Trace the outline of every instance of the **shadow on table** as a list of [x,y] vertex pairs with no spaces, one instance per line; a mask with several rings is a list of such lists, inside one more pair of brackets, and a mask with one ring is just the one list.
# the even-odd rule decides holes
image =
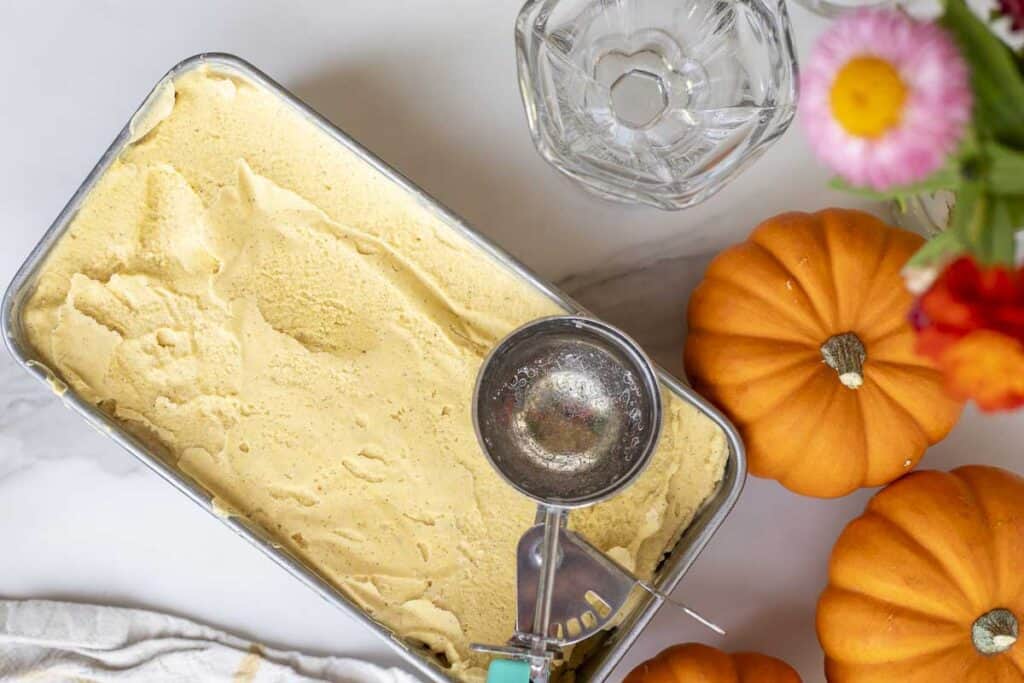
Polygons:
[[[785,661],[806,676],[813,672],[821,672],[824,654],[818,648],[809,653],[806,638],[783,638],[775,637],[767,638],[765,634],[803,634],[809,626],[812,630],[815,622],[815,606],[785,604],[781,603],[773,605],[766,605],[756,613],[754,617],[732,627],[729,632],[725,647],[729,652],[746,651],[756,651]],[[772,650],[767,652],[765,644],[768,640],[772,643]],[[818,680],[812,677],[804,679],[809,681]]]

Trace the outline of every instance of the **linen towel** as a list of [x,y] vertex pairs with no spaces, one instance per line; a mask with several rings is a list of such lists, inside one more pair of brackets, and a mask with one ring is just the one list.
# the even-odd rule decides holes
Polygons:
[[160,683],[196,682],[227,683],[418,683],[418,679],[397,669],[384,669],[360,660],[334,657],[319,657],[264,647],[190,620],[142,610],[41,600],[0,600],[0,681],[22,681],[36,683],[105,683],[109,681]]

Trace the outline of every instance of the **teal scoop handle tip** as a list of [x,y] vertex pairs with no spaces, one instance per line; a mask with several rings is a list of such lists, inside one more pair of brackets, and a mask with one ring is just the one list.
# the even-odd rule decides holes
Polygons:
[[530,666],[528,662],[523,660],[505,659],[494,659],[490,664],[487,677],[487,683],[529,683],[530,671]]

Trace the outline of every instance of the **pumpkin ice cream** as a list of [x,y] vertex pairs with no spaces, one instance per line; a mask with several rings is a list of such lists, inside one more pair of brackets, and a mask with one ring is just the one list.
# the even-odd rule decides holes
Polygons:
[[[222,508],[256,522],[394,632],[443,656],[459,679],[480,680],[485,662],[467,649],[471,641],[502,643],[514,628],[514,545],[534,518],[534,506],[498,479],[477,447],[469,414],[474,378],[485,353],[499,338],[523,322],[561,310],[275,94],[237,75],[198,68],[165,86],[133,129],[133,141],[105,173],[48,259],[22,317],[37,356],[84,398],[99,405],[147,445],[209,490]],[[588,539],[646,578],[722,477],[727,448],[722,431],[693,408],[667,394],[664,433],[652,466],[628,492],[601,506],[573,515],[573,523]]]

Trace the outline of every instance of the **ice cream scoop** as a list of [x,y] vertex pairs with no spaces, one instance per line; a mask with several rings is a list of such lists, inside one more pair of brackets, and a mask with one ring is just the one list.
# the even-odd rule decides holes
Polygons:
[[[538,523],[525,532],[517,549],[517,617],[515,634],[506,646],[473,645],[474,649],[510,658],[493,661],[488,681],[504,683],[546,682],[560,648],[583,640],[610,624],[637,585],[668,600],[565,527],[569,510],[594,504],[623,490],[644,470],[657,444],[662,418],[659,384],[652,365],[638,345],[622,332],[603,322],[577,315],[539,319],[514,331],[494,348],[480,369],[473,404],[473,420],[482,449],[492,465],[509,484],[538,503]],[[720,630],[683,606],[679,605],[707,626]]]

